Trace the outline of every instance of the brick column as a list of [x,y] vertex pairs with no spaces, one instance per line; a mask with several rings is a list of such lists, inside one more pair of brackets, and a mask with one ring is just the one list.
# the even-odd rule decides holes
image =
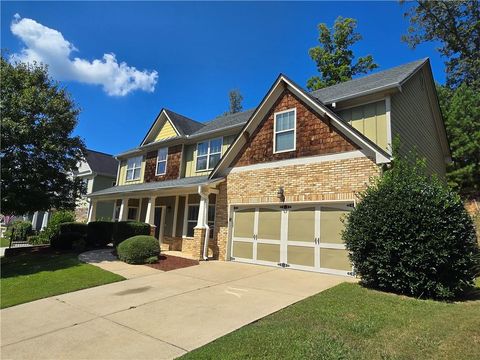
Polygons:
[[201,260],[202,260],[203,252],[203,246],[206,232],[205,228],[194,227],[194,234],[192,250],[192,254],[196,259]]

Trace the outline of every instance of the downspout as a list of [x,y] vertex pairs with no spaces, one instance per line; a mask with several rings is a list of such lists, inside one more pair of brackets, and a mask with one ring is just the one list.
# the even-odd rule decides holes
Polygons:
[[208,225],[208,198],[209,194],[204,192],[203,193],[202,186],[198,186],[198,193],[200,196],[205,205],[203,211],[204,211],[203,218],[203,222],[202,226],[206,229],[205,234],[204,244],[203,251],[203,260],[208,260],[208,247],[210,228]]

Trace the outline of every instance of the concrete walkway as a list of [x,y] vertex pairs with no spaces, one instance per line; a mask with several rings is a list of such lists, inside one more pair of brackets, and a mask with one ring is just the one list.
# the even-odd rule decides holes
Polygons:
[[100,249],[84,252],[79,255],[79,260],[99,267],[103,269],[122,276],[127,279],[130,279],[144,276],[158,274],[159,270],[143,265],[131,265],[117,259],[117,257],[112,254],[112,249]]
[[158,359],[175,358],[245,325],[298,301],[345,281],[354,281],[344,277],[227,262],[203,262],[199,265],[167,272],[157,272],[153,275],[141,276],[132,279],[40,300],[1,310],[1,353],[3,359]]

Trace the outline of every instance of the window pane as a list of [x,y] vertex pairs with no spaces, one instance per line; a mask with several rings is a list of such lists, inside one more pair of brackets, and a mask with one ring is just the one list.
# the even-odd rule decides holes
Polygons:
[[223,139],[219,138],[210,141],[210,153],[221,153],[222,140]]
[[157,172],[155,173],[160,174],[164,174],[166,171],[166,162],[164,161],[162,161],[157,163]]
[[199,212],[199,206],[197,205],[192,205],[194,206],[189,206],[188,211],[188,218],[186,218],[190,221],[197,221]]
[[194,235],[194,227],[196,226],[196,222],[188,222],[187,225],[187,236],[189,237],[193,237]]
[[136,220],[137,218],[137,208],[128,208],[128,220]]
[[197,157],[197,164],[196,169],[199,170],[203,170],[207,169],[207,156],[200,156],[202,157]]
[[294,111],[289,111],[291,112],[276,115],[276,130],[277,132],[287,130],[289,130],[294,128]]
[[214,168],[216,166],[220,159],[221,155],[219,154],[213,154],[215,155],[210,155],[209,162],[209,168]]
[[141,170],[140,168],[135,168],[134,171],[134,179],[138,179],[140,178],[140,174]]
[[128,180],[132,180],[133,178],[133,170],[127,170],[126,175],[126,179]]
[[163,148],[158,151],[158,161],[165,160],[167,159],[168,149],[169,148]]
[[206,155],[208,152],[208,142],[201,142],[203,143],[198,143],[197,148],[197,156],[202,155]]
[[276,134],[276,151],[293,150],[294,146],[294,131],[287,131],[289,132],[279,133],[281,134]]
[[141,165],[141,161],[142,157],[140,156],[141,157],[136,157],[128,159],[127,162],[127,168],[130,169],[134,167],[140,167]]
[[210,226],[210,222],[212,222],[213,223],[215,219],[215,206],[213,205],[209,205],[208,216],[208,222]]

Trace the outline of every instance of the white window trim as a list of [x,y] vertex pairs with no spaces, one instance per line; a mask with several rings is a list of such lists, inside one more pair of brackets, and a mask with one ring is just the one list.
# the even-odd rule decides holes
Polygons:
[[[203,172],[212,170],[215,167],[210,167],[210,156],[216,154],[218,154],[218,152],[211,153],[210,150],[210,144],[212,141],[219,140],[221,141],[220,150],[219,155],[220,153],[220,158],[222,157],[223,141],[223,137],[218,137],[216,138],[210,139],[203,141],[197,142],[196,148],[195,167],[196,172]],[[198,147],[200,143],[203,143],[208,142],[208,145],[207,154],[199,156],[203,157],[207,156],[207,167],[204,169],[197,169],[198,160],[199,154],[198,156]]]
[[[162,147],[164,148],[160,148],[157,152],[156,167],[155,175],[157,176],[161,175],[165,175],[167,170],[168,158],[168,147]],[[163,162],[165,162],[165,170],[163,173],[159,173],[157,172],[158,168],[158,164],[160,161]],[[166,156],[165,160],[159,160],[159,154],[161,150],[163,150],[165,149],[167,153]]]
[[[133,157],[129,159],[127,159],[126,164],[125,176],[125,180],[126,182],[140,180],[141,178],[141,173],[142,163],[143,161],[142,156],[136,156],[138,157]],[[140,161],[139,167],[132,166],[134,167],[130,169],[128,167],[128,160],[133,159],[138,158],[141,160]],[[132,170],[133,177],[136,169],[140,169],[139,177],[137,178],[128,179],[128,171],[131,170]]]
[[[296,108],[292,108],[287,110],[274,113],[274,122],[273,143],[273,154],[283,153],[288,152],[295,151],[296,149],[296,125],[297,123]],[[277,134],[276,127],[276,121],[277,115],[280,115],[286,113],[292,112],[293,111],[294,113],[294,125],[293,129],[294,137],[293,149],[289,149],[278,151],[276,151],[276,135],[279,134],[292,131],[292,129],[285,130],[279,131]]]

